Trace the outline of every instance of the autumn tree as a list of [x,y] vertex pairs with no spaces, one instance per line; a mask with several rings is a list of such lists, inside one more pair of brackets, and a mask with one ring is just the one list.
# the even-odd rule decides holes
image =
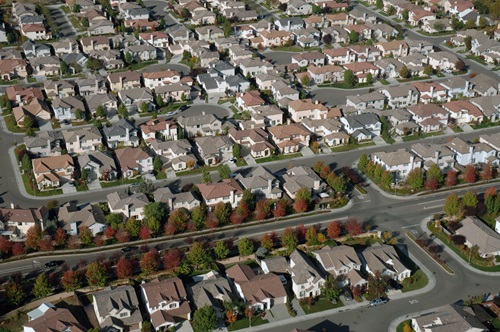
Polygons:
[[72,291],[81,287],[81,275],[79,271],[69,270],[68,270],[63,273],[63,275],[61,279],[61,283],[66,292]]
[[46,235],[42,237],[42,238],[39,242],[39,247],[40,251],[53,251],[54,249],[52,238],[50,235]]
[[269,233],[265,233],[262,238],[260,243],[261,247],[262,247],[270,251],[272,250],[274,246],[274,242],[270,234]]
[[15,242],[12,247],[12,252],[13,256],[19,256],[25,253],[25,247],[23,243],[21,242]]
[[481,179],[484,181],[488,181],[492,179],[493,175],[493,171],[492,167],[491,162],[489,162],[485,164],[482,171],[481,172]]
[[251,255],[254,251],[254,245],[252,241],[247,238],[242,238],[238,243],[238,250],[241,257],[247,256]]
[[226,321],[231,325],[236,321],[238,317],[237,312],[231,309],[230,309],[226,311]]
[[324,162],[320,160],[317,160],[314,164],[312,168],[315,173],[319,174],[323,167],[324,166],[325,166]]
[[457,194],[453,193],[446,198],[443,208],[444,213],[448,216],[451,217],[457,216],[460,212],[462,208],[461,204],[460,199]]
[[127,230],[123,229],[121,229],[116,232],[115,237],[119,243],[125,243],[130,241],[130,236]]
[[108,277],[108,273],[106,268],[103,263],[96,261],[94,261],[88,265],[86,273],[86,277],[87,281],[90,286],[98,287],[102,287],[106,286],[107,281]]
[[187,224],[188,220],[189,222],[189,213],[187,209],[183,208],[179,208],[172,211],[168,219],[168,224],[174,225],[175,229],[175,233],[182,232],[186,231]]
[[457,173],[456,171],[452,169],[447,174],[445,178],[445,184],[446,186],[451,188],[451,187],[456,185],[457,181]]
[[433,191],[437,190],[438,186],[438,180],[434,177],[427,177],[427,178],[424,183],[424,188],[432,192]]
[[196,228],[199,230],[203,229],[205,222],[207,218],[207,209],[205,204],[200,204],[200,205],[193,208],[191,212],[191,219],[194,223]]
[[199,268],[207,267],[210,262],[211,264],[211,258],[209,254],[200,242],[194,242],[191,246],[186,256],[189,261],[192,264]]
[[139,237],[139,238],[143,240],[148,239],[152,238],[151,237],[152,232],[148,226],[143,226],[140,228]]
[[284,229],[284,230],[281,237],[281,241],[282,245],[286,248],[286,253],[289,254],[294,251],[297,247],[298,243],[299,243],[297,235],[295,231],[289,227],[288,227]]
[[334,221],[330,222],[327,228],[327,234],[330,239],[335,239],[339,237],[341,233],[341,225],[339,221]]
[[279,218],[285,216],[286,216],[287,212],[288,203],[286,199],[287,198],[283,198],[276,202],[275,208],[273,211],[273,215],[275,218]]
[[295,198],[293,206],[294,210],[298,213],[303,213],[307,211],[308,209],[308,204],[306,200],[302,198]]
[[218,219],[217,219],[213,213],[209,213],[211,214],[208,214],[205,223],[205,228],[208,229],[214,229],[218,227],[219,223]]
[[307,230],[304,224],[300,224],[295,227],[295,233],[299,242],[300,243],[305,241],[305,238]]
[[410,73],[409,69],[405,66],[403,66],[399,72],[400,77],[403,78],[408,78],[410,77]]
[[266,219],[269,215],[271,211],[271,209],[268,202],[265,200],[259,200],[256,205],[256,208],[254,212],[254,216],[256,220],[262,220]]
[[63,228],[59,227],[60,228],[57,228],[55,233],[53,237],[55,245],[58,247],[62,247],[66,244],[67,234],[65,230]]
[[324,179],[329,175],[332,171],[329,165],[324,165],[321,169],[319,173],[319,176]]
[[424,181],[423,172],[421,168],[414,168],[414,169],[410,171],[407,177],[407,183],[413,190],[417,190],[423,187]]
[[464,180],[466,183],[471,184],[475,182],[476,180],[476,173],[477,171],[475,165],[471,164],[468,164],[465,169]]
[[221,202],[217,203],[214,209],[214,216],[216,217],[220,224],[224,225],[228,223],[232,210],[232,207],[230,203],[226,203]]
[[6,301],[12,305],[12,306],[16,307],[23,303],[24,299],[26,298],[26,294],[20,282],[14,280],[10,280],[5,287],[5,298],[8,300]]
[[438,184],[442,184],[444,177],[441,169],[438,164],[433,163],[426,172],[426,178],[434,178],[437,180]]
[[255,206],[254,205],[254,200],[255,198],[253,194],[250,190],[246,189],[242,191],[243,192],[241,201],[246,203],[248,207],[250,210],[254,210]]
[[157,271],[159,267],[159,255],[157,250],[155,249],[154,249],[144,254],[140,262],[140,266],[142,271],[142,274],[146,276],[151,274]]
[[93,235],[91,230],[86,226],[85,226],[80,229],[79,238],[83,245],[84,244],[86,246],[90,246],[93,242]]
[[27,248],[32,250],[35,251],[39,249],[39,242],[41,238],[42,234],[42,230],[40,225],[36,223],[36,225],[30,227],[26,233],[26,237],[25,244]]
[[11,251],[12,247],[12,242],[7,239],[6,237],[2,236],[0,236],[0,252],[6,254],[7,254]]
[[344,225],[345,230],[347,231],[349,235],[354,236],[363,233],[362,225],[356,218],[352,218],[352,217],[348,219]]
[[318,243],[318,233],[316,227],[312,226],[310,226],[309,228],[308,226],[305,236],[306,244],[309,246],[317,245]]
[[33,294],[38,298],[42,298],[48,296],[52,291],[52,287],[49,280],[48,276],[44,273],[42,273],[36,278],[33,289]]
[[230,252],[230,250],[224,240],[221,240],[216,242],[214,248],[213,248],[215,255],[217,259],[222,260],[227,258]]

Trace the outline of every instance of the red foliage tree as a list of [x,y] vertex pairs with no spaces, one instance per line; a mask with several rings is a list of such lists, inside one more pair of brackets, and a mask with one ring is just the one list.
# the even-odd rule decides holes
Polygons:
[[243,223],[244,219],[243,215],[237,210],[234,210],[230,216],[230,222],[234,225],[238,225]]
[[218,219],[217,219],[213,213],[209,213],[207,217],[205,223],[205,228],[210,229],[214,229],[218,227],[219,223]]
[[197,230],[196,224],[191,220],[189,222],[188,220],[187,226],[186,224],[187,228],[187,229],[189,232],[193,232]]
[[425,180],[424,186],[427,190],[431,191],[435,191],[438,187],[438,182],[436,178],[435,177],[431,177]]
[[484,193],[484,197],[485,199],[491,196],[495,196],[497,193],[497,191],[495,187],[491,187],[487,189]]
[[141,269],[144,274],[150,274],[158,270],[159,264],[159,255],[157,250],[155,249],[154,249],[143,255],[142,260],[141,258],[140,265]]
[[104,236],[100,234],[99,234],[94,237],[94,242],[95,246],[99,247],[103,246],[105,242],[104,240]]
[[243,219],[243,221],[246,221],[250,215],[251,213],[248,205],[245,201],[241,200],[236,210],[240,215]]
[[118,278],[128,278],[132,276],[133,272],[133,265],[130,259],[126,257],[122,257],[118,262],[116,265],[115,273]]
[[168,223],[172,223],[175,226],[176,232],[183,232],[185,231],[187,226],[187,222],[189,221],[189,214],[187,210],[183,208],[181,208],[172,211],[168,219]]
[[56,231],[54,235],[54,242],[57,247],[62,247],[66,244],[67,236],[66,232],[63,228],[59,227]]
[[355,288],[354,286],[353,292],[353,296],[356,298],[360,297],[362,294],[362,290],[360,286],[358,284]]
[[279,200],[276,204],[275,208],[273,211],[273,215],[275,218],[279,218],[287,215],[287,204],[285,200]]
[[307,231],[306,227],[302,224],[298,224],[295,230],[296,235],[297,234],[298,242],[302,242],[305,240],[305,236]]
[[73,249],[77,249],[81,247],[81,243],[78,237],[79,236],[73,235],[68,238],[67,243],[68,248]]
[[335,239],[339,237],[341,233],[341,225],[339,221],[333,221],[328,225],[327,230],[327,234],[330,239]]
[[116,232],[115,237],[119,243],[123,243],[131,241],[130,240],[130,236],[128,232],[124,229],[120,229],[120,230]]
[[477,171],[474,165],[472,164],[470,164],[466,166],[464,177],[464,181],[469,184],[471,184],[475,182],[476,180],[476,173]]
[[25,253],[25,248],[23,243],[21,242],[15,242],[12,247],[12,253],[14,256],[18,256],[21,255]]
[[38,225],[31,226],[28,230],[26,234],[26,239],[25,243],[27,248],[35,251],[38,250],[39,246],[39,242],[41,238],[42,234],[41,226],[37,224]]
[[54,247],[52,243],[52,238],[49,236],[44,236],[39,242],[39,247],[41,251],[50,251],[54,250]]
[[61,279],[61,283],[67,292],[68,291],[73,290],[79,288],[81,283],[81,272],[72,270],[68,270],[63,273],[63,275]]
[[163,266],[166,271],[177,269],[180,265],[183,259],[184,255],[184,253],[181,249],[177,248],[172,248],[167,251],[163,257]]
[[142,239],[147,239],[151,238],[151,235],[152,233],[149,227],[147,226],[142,226],[139,233],[139,238]]
[[270,207],[267,201],[265,200],[259,200],[256,205],[256,208],[254,212],[254,216],[256,220],[262,220],[266,219],[269,215],[270,211]]
[[105,229],[104,234],[105,235],[107,239],[113,239],[115,236],[116,232],[115,228],[114,230],[111,226],[109,226]]
[[489,181],[493,176],[493,170],[490,162],[488,162],[484,167],[481,173],[481,179],[487,181]]
[[331,173],[331,169],[328,165],[324,165],[321,169],[319,174],[322,179],[324,179]]
[[354,236],[363,233],[362,224],[355,218],[350,217],[344,225],[344,227],[348,233],[350,235]]
[[457,182],[457,172],[454,170],[450,170],[446,176],[445,181],[445,185],[449,187],[455,186]]
[[297,198],[299,199],[295,199],[293,206],[294,210],[298,213],[303,213],[307,211],[308,209],[308,205],[306,200],[302,198]]
[[9,253],[12,248],[12,243],[6,237],[2,236],[0,236],[0,252],[7,254]]
[[167,222],[164,227],[164,234],[167,235],[174,235],[176,233],[177,229],[174,223],[172,222]]

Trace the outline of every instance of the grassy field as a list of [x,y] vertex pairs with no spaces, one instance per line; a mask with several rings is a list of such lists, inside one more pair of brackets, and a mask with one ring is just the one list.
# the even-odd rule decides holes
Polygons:
[[263,319],[259,316],[255,316],[251,318],[251,325],[250,324],[249,318],[245,317],[238,320],[232,324],[227,327],[228,331],[233,331],[245,328],[248,328],[249,326],[256,326],[266,324],[268,323],[268,321]]
[[415,279],[415,281],[409,284],[403,280],[402,285],[403,285],[402,292],[408,292],[420,289],[426,286],[428,282],[428,278],[426,274],[422,271],[419,269],[412,275]]
[[396,332],[404,332],[404,327],[406,324],[410,324],[410,320],[408,320],[401,322],[397,327]]

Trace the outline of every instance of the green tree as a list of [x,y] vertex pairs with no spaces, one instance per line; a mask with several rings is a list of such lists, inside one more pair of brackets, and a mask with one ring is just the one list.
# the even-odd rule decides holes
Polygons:
[[164,106],[164,102],[162,96],[158,94],[156,97],[156,103],[159,108],[163,107]]
[[403,66],[400,71],[399,74],[401,78],[409,78],[410,76],[410,72],[406,66]]
[[7,301],[7,302],[16,307],[23,303],[24,300],[26,296],[26,294],[22,286],[19,282],[12,280],[8,282],[8,283],[5,287],[5,294]]
[[463,206],[468,207],[476,208],[479,202],[479,201],[476,194],[473,192],[469,191],[464,194],[461,201]]
[[437,164],[432,164],[429,168],[426,173],[426,177],[429,178],[434,178],[439,182],[437,183],[442,184],[444,179],[444,176],[441,169],[440,168]]
[[448,216],[451,217],[457,216],[461,211],[462,207],[460,200],[460,198],[455,193],[451,193],[446,199],[443,208],[444,213]]
[[485,29],[488,24],[488,22],[486,18],[487,17],[481,16],[479,18],[478,24],[478,28],[481,29]]
[[128,65],[132,64],[133,60],[132,54],[130,52],[126,52],[125,57],[125,61],[127,65]]
[[340,295],[342,291],[337,280],[330,274],[327,277],[322,289],[321,294],[324,295],[327,300],[334,302],[338,300]]
[[29,129],[34,127],[35,123],[35,121],[33,117],[29,115],[25,115],[23,123],[24,127]]
[[215,309],[211,306],[205,305],[207,306],[202,307],[195,311],[193,318],[193,328],[194,332],[211,332],[217,329],[218,323],[218,318]]
[[225,259],[227,258],[230,252],[230,250],[224,240],[221,240],[216,242],[214,247],[214,251],[216,258],[220,260]]
[[158,155],[156,155],[153,161],[153,167],[156,172],[159,173],[162,171],[163,166],[163,162],[160,156]]
[[207,251],[200,242],[194,242],[189,250],[186,255],[187,258],[190,263],[194,265],[198,268],[203,268],[208,266],[211,262],[211,258],[208,252]]
[[376,164],[374,172],[374,178],[377,183],[381,181],[381,178],[384,172],[384,169],[382,165],[380,164]]
[[23,156],[22,161],[22,167],[24,172],[29,173],[31,172],[32,168],[32,163],[31,159],[27,153]]
[[295,199],[302,199],[306,200],[307,203],[309,203],[311,199],[311,192],[309,188],[301,188],[296,192],[295,197]]
[[129,115],[128,116],[128,111],[126,107],[122,102],[118,107],[118,108],[117,112],[119,116],[123,118],[128,119]]
[[233,157],[238,159],[242,157],[242,148],[240,144],[236,143],[233,147]]
[[202,183],[212,183],[212,178],[210,172],[208,170],[204,169],[202,173]]
[[366,77],[366,83],[371,84],[373,83],[373,75],[369,72]]
[[78,4],[74,4],[72,8],[72,12],[74,13],[78,13],[80,9],[79,8]]
[[358,42],[359,42],[359,33],[357,31],[353,30],[351,30],[349,34],[349,42],[350,44],[354,44]]
[[191,218],[195,225],[196,229],[200,230],[204,227],[207,216],[207,211],[206,206],[205,204],[201,204],[201,205],[194,207],[191,212]]
[[142,178],[137,187],[137,191],[141,193],[145,194],[149,196],[152,196],[152,194],[155,188],[151,180],[149,179]]
[[408,21],[409,17],[409,12],[406,8],[404,11],[403,9],[402,16],[405,21]]
[[96,117],[102,118],[106,116],[106,110],[103,105],[99,105],[96,109],[95,114]]
[[52,287],[48,278],[46,274],[45,273],[41,273],[36,279],[33,290],[33,294],[38,298],[42,298],[48,296],[52,291]]
[[224,22],[223,27],[224,36],[227,38],[231,35],[232,30],[231,23],[230,21],[226,19]]
[[354,86],[356,82],[356,78],[352,70],[346,70],[344,73],[344,81],[348,86],[352,87]]
[[305,236],[306,242],[307,245],[310,246],[317,245],[318,243],[318,233],[315,226],[311,226],[307,228]]
[[344,176],[340,175],[342,176],[338,176],[334,179],[330,185],[335,192],[340,195],[340,194],[344,193],[347,189],[347,182]]
[[152,326],[151,322],[150,322],[146,320],[142,322],[141,331],[142,332],[154,332],[154,330]]
[[220,224],[224,225],[228,223],[232,211],[232,207],[230,203],[226,203],[221,202],[217,203],[214,209],[214,216],[216,217]]
[[255,206],[254,201],[255,200],[254,197],[253,193],[248,189],[244,189],[241,201],[246,203],[248,207],[250,210],[254,210]]
[[157,219],[159,221],[163,221],[167,216],[167,211],[164,204],[160,202],[153,202],[146,204],[144,207],[144,215],[146,219],[153,218]]
[[407,183],[413,190],[417,190],[423,187],[424,182],[424,178],[422,169],[420,168],[416,168],[412,170],[408,173],[407,179]]
[[75,110],[75,118],[78,120],[84,120],[85,118],[85,114],[82,110],[78,108],[78,109]]
[[297,234],[294,230],[289,227],[287,227],[283,232],[282,236],[281,237],[281,241],[282,245],[286,248],[286,253],[289,254],[293,252],[297,247],[298,243],[298,238]]
[[429,76],[433,74],[433,69],[431,65],[426,65],[424,69],[424,75]]
[[376,0],[376,7],[381,10],[384,7],[383,0]]
[[306,75],[303,75],[301,79],[301,83],[303,87],[307,87],[311,85],[311,77],[310,79],[309,75],[305,74]]
[[381,186],[386,189],[386,190],[390,188],[390,187],[393,182],[393,176],[391,172],[389,171],[384,171],[382,174],[380,182]]
[[133,217],[132,217],[128,219],[126,223],[125,228],[131,237],[135,238],[138,237],[140,230],[140,229],[142,225],[141,221]]
[[108,277],[108,271],[107,273],[106,268],[101,262],[97,261],[94,261],[88,265],[86,273],[86,278],[89,285],[95,287],[102,287],[106,286]]
[[81,21],[82,25],[84,28],[88,28],[89,26],[89,21],[87,17],[83,17]]
[[91,230],[87,227],[85,226],[80,229],[79,238],[82,243],[86,246],[91,246],[89,245],[93,244],[93,234]]
[[360,171],[365,172],[368,165],[369,161],[368,155],[366,153],[362,153],[359,158],[357,166]]
[[65,61],[61,60],[60,65],[60,70],[62,75],[67,75],[69,72],[69,67],[67,63]]
[[217,168],[219,175],[221,179],[228,179],[230,178],[231,170],[228,165],[224,164],[219,164]]
[[142,102],[140,106],[140,112],[143,113],[147,113],[149,111],[149,107],[147,103],[146,102]]
[[252,241],[245,237],[240,240],[238,244],[238,250],[241,257],[247,256],[252,254],[254,251],[254,245]]
[[152,217],[145,219],[147,220],[146,223],[149,228],[153,234],[157,234],[161,227],[161,223],[158,219],[154,217]]
[[476,26],[476,24],[475,20],[471,19],[470,19],[466,21],[464,27],[466,29],[474,29]]
[[471,36],[466,36],[464,40],[465,47],[467,51],[470,51],[472,47],[472,40]]

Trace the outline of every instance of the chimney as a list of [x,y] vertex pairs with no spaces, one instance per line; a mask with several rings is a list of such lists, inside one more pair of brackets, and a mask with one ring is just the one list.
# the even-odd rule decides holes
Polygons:
[[202,111],[202,115],[206,115],[206,112],[204,111]]
[[269,22],[268,23],[268,30],[272,30],[273,28],[273,23]]
[[234,201],[235,203],[235,190],[231,190],[230,193],[230,199],[231,205]]
[[14,203],[12,201],[10,207],[11,205],[11,209],[15,209],[16,208]]
[[469,148],[469,152],[470,156],[469,157],[469,161],[472,161],[473,157],[474,149],[474,145],[472,144],[470,144]]
[[92,50],[94,50],[94,40],[92,39],[91,38],[90,42]]

